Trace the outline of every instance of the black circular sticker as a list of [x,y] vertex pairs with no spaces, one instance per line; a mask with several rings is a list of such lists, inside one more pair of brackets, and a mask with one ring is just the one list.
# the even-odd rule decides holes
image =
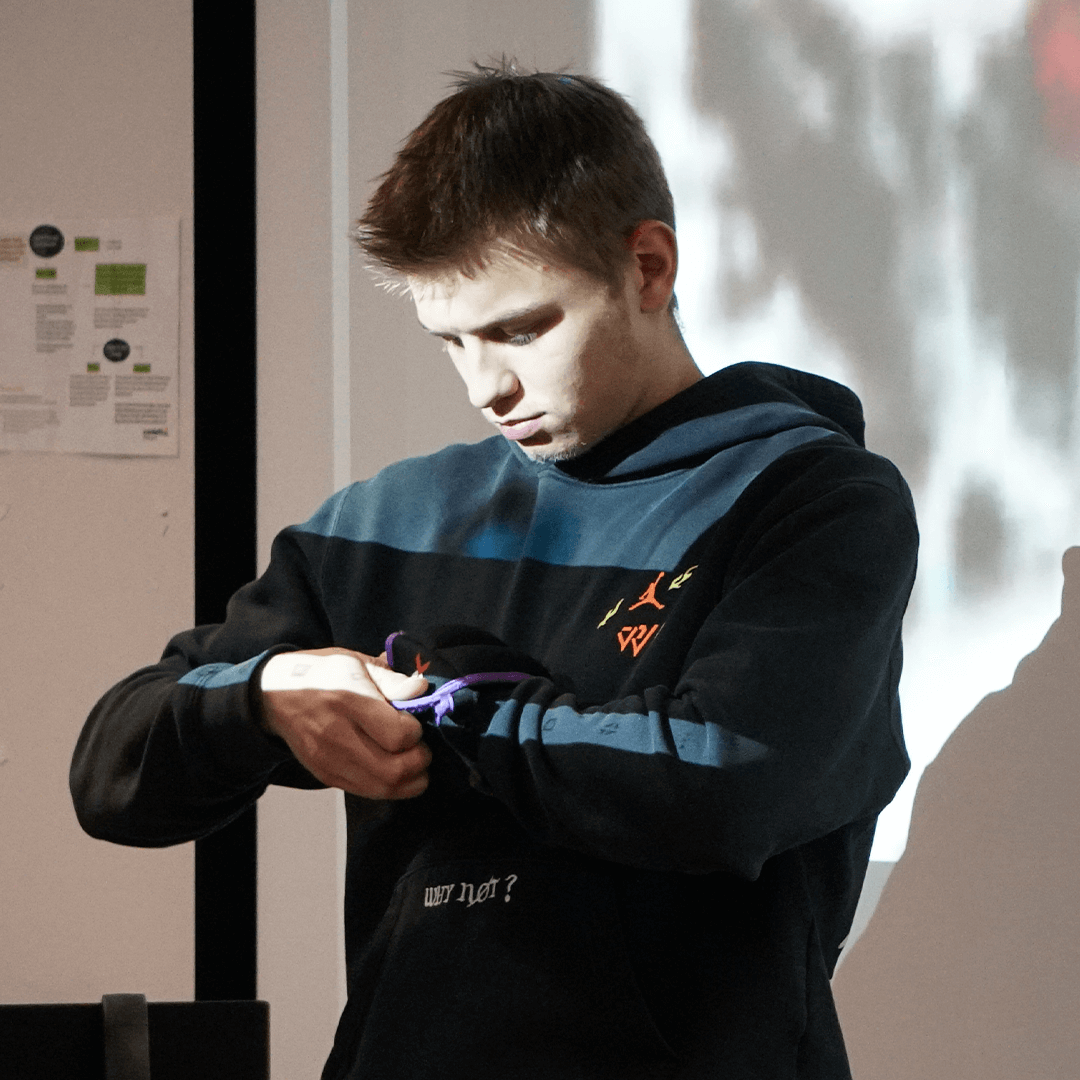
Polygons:
[[32,251],[40,257],[47,258],[57,255],[64,247],[64,237],[60,230],[51,225],[40,225],[33,230],[29,238],[29,245]]
[[119,362],[124,360],[130,355],[131,349],[129,344],[125,341],[121,339],[111,339],[103,345],[103,353],[108,360],[114,362]]

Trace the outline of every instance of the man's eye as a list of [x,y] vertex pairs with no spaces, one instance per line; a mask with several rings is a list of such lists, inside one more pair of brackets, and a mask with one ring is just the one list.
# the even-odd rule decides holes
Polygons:
[[529,331],[507,336],[507,343],[513,346],[523,346],[529,344],[538,337],[537,331]]

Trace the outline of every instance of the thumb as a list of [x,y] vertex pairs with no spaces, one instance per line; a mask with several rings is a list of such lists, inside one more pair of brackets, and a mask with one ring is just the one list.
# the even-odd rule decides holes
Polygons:
[[373,663],[369,663],[364,665],[368,675],[378,690],[387,700],[394,701],[408,700],[420,696],[427,690],[429,685],[426,679],[416,674],[408,676]]

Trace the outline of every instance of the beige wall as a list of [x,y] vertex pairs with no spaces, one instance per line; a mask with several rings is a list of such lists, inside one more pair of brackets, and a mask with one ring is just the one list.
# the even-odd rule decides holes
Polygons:
[[[331,295],[332,231],[330,215],[329,6],[325,0],[267,0],[258,6],[258,341],[258,520],[260,569],[267,564],[271,539],[284,525],[304,519],[332,490],[332,378]],[[330,1047],[341,1003],[342,965],[341,916],[336,866],[339,795],[272,788],[259,804],[259,995],[271,1003],[271,1071],[275,1080],[316,1079]]]
[[0,456],[0,825],[0,1002],[91,1001],[108,992],[142,992],[160,1000],[192,996],[192,847],[140,852],[92,840],[79,831],[67,792],[67,770],[75,739],[90,705],[113,681],[155,658],[169,635],[192,619],[191,86],[190,5],[182,0],[101,0],[90,5],[41,0],[33,4],[5,4],[0,27],[0,220],[76,216],[82,219],[161,215],[182,220],[180,457],[173,459],[119,459],[13,453]]

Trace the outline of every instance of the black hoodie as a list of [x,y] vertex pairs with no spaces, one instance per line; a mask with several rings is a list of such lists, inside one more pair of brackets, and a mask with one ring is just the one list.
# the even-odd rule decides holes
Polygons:
[[435,754],[428,791],[417,799],[381,804],[346,795],[349,835],[345,914],[349,998],[324,1076],[330,1080],[527,1080],[677,1078],[840,1080],[850,1075],[828,983],[858,898],[876,820],[908,770],[899,720],[900,624],[915,572],[917,534],[909,491],[893,465],[863,449],[861,407],[852,392],[821,378],[770,365],[740,364],[701,381],[566,464],[536,463],[500,437],[400,463],[335,495],[309,521],[278,536],[267,573],[233,597],[225,623],[177,636],[158,665],[138,672],[109,692],[91,715],[76,750],[71,779],[80,821],[93,836],[150,847],[199,837],[230,820],[272,783],[317,784],[258,723],[256,685],[261,665],[272,652],[338,645],[378,655],[388,635],[451,623],[486,630],[549,674],[467,690],[427,738]]

